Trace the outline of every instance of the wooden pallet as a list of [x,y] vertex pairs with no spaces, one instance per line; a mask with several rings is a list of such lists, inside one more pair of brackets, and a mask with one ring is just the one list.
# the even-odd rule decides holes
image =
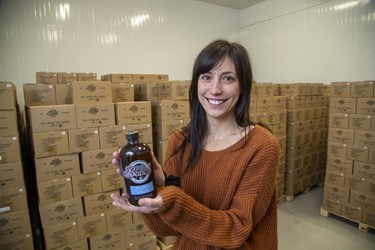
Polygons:
[[320,209],[320,215],[323,217],[329,217],[329,215],[334,215],[345,219],[353,222],[358,223],[358,229],[363,232],[368,232],[370,228],[371,229],[375,229],[375,227],[364,223],[341,215],[336,213],[331,212],[327,210],[322,207]]
[[300,194],[306,194],[310,193],[310,192],[312,188],[322,186],[322,183],[320,183],[309,187],[307,187],[303,190],[295,193],[296,194],[285,194],[285,200],[289,202],[293,201],[295,197],[296,196]]
[[281,196],[277,198],[277,203],[280,204],[284,202],[285,202],[286,198],[286,196],[284,195]]

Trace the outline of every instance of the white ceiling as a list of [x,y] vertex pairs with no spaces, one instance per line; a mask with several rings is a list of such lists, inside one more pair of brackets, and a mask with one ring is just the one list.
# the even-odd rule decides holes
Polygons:
[[266,0],[196,0],[199,1],[208,3],[222,6],[239,10],[243,9],[255,4],[265,1]]

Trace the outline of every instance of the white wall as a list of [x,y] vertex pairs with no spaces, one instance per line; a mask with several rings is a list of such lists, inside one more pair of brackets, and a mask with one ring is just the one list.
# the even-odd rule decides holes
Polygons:
[[260,82],[276,82],[280,83],[297,82],[316,82],[329,83],[335,81],[346,81],[375,80],[375,0],[267,0],[240,12],[240,29],[241,41],[248,49],[251,55],[256,80]]
[[[238,21],[239,11],[191,0],[38,0],[0,0],[0,81],[11,81],[17,85],[18,100],[20,105],[24,105],[22,84],[35,82],[35,72],[39,71],[60,72],[96,72],[99,76],[110,73],[160,73],[169,74],[171,80],[179,80],[190,79],[193,61],[200,49],[210,41],[216,38],[228,38],[238,35]],[[132,18],[142,15],[149,15],[140,26],[132,26]]]

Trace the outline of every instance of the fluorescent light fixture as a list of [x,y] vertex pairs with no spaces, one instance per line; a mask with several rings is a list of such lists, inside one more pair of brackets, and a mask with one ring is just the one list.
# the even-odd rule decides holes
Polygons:
[[335,11],[338,11],[347,9],[357,6],[361,3],[363,5],[367,4],[370,0],[355,0],[351,1],[335,5],[334,8]]
[[143,15],[139,15],[131,18],[131,25],[134,27],[142,25],[142,23],[143,23],[149,19],[149,15],[147,14],[141,14]]

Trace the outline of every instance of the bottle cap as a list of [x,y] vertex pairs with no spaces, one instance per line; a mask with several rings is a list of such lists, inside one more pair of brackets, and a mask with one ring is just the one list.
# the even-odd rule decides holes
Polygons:
[[126,133],[126,138],[129,142],[130,141],[138,140],[139,136],[139,132],[137,131],[130,131]]

